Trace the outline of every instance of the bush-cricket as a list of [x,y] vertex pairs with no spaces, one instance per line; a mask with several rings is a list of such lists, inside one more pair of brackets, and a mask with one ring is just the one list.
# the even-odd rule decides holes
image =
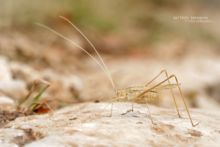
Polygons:
[[[189,119],[191,124],[193,127],[197,125],[198,125],[198,123],[194,123],[193,121],[184,97],[178,80],[176,76],[174,75],[169,75],[167,71],[163,70],[149,82],[146,84],[142,86],[132,87],[122,89],[118,89],[116,88],[113,80],[110,73],[101,56],[95,47],[87,37],[83,34],[79,28],[74,25],[71,21],[66,18],[62,16],[59,17],[71,25],[75,30],[79,32],[84,39],[89,43],[95,52],[98,58],[99,59],[96,58],[92,55],[85,49],[67,37],[53,29],[45,25],[37,23],[37,25],[38,25],[48,30],[67,41],[76,47],[80,49],[85,53],[96,63],[97,63],[106,75],[110,82],[113,89],[114,89],[115,93],[115,98],[112,100],[121,101],[128,101],[132,102],[132,109],[128,111],[133,111],[133,104],[136,103],[143,103],[147,104],[147,100],[150,96],[149,95],[156,93],[161,89],[169,89],[172,95],[173,100],[175,105],[178,117],[181,118],[181,117],[178,106],[177,105],[176,98],[172,89],[177,87],[181,98],[182,100]],[[158,83],[153,85],[153,82],[163,74],[165,74],[166,78]],[[111,109],[110,116],[112,116],[113,102],[111,105]],[[151,122],[154,123],[151,115],[149,110],[149,114]],[[174,78],[175,83],[171,83],[172,78],[173,80]]]

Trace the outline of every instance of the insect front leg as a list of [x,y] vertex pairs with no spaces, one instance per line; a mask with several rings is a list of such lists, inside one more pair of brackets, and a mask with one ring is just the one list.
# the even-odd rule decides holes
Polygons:
[[113,101],[120,101],[122,99],[115,97],[117,98],[112,99],[111,104],[110,113],[109,117],[112,117],[113,111],[113,103],[114,105]]

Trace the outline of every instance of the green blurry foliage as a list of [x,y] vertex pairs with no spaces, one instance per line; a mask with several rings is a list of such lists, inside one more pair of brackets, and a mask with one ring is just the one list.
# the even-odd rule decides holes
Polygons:
[[174,22],[172,18],[173,16],[184,15],[188,15],[186,10],[193,10],[191,15],[200,15],[204,16],[203,11],[209,8],[213,9],[219,2],[215,0],[211,3],[207,0],[197,1],[199,0],[187,0],[185,1],[173,0],[110,0],[58,0],[8,0],[0,0],[1,5],[0,8],[0,27],[21,26],[32,26],[36,22],[49,23],[58,18],[59,15],[64,15],[71,19],[73,22],[81,27],[95,29],[104,34],[109,33],[113,33],[117,35],[122,34],[128,41],[139,40],[135,42],[140,45],[152,42],[156,42],[162,39],[172,38],[172,36],[177,36],[181,38],[191,38],[191,37],[205,41],[219,42],[218,36],[212,32],[210,32],[208,24],[204,24],[208,27],[201,27],[201,25],[197,25],[196,28],[190,24],[179,22]]

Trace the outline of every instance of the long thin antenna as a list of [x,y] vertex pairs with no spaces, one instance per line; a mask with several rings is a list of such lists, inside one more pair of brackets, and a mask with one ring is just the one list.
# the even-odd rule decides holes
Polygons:
[[105,63],[104,63],[103,59],[94,45],[86,36],[77,26],[73,24],[70,20],[63,16],[60,16],[60,18],[64,20],[70,24],[74,29],[80,33],[82,37],[86,40],[93,49],[97,55],[102,65],[105,70],[105,72],[110,80],[112,85],[114,88],[115,91],[115,85],[109,70]]
[[[63,35],[57,31],[43,24],[39,23],[34,23],[37,25],[43,28],[44,28],[60,37],[69,42],[76,47],[80,49],[84,52],[98,65],[99,65],[101,69],[102,69],[104,73],[106,73],[106,69],[100,64],[98,60],[87,51],[82,47],[78,45],[78,44],[67,37]],[[107,77],[111,83],[112,85],[113,90],[115,90],[115,86],[112,80],[112,78],[109,78],[108,74]]]

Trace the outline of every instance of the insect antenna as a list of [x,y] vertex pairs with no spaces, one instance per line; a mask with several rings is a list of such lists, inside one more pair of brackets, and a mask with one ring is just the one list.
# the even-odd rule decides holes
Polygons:
[[80,33],[82,37],[86,40],[95,52],[97,55],[102,65],[105,70],[105,72],[109,79],[111,83],[114,90],[117,90],[115,89],[115,85],[114,83],[111,75],[109,70],[100,54],[99,53],[95,46],[81,30],[68,19],[66,17],[62,16],[59,17],[64,20],[70,24],[74,29]]
[[[91,54],[85,49],[72,40],[55,30],[43,24],[39,23],[34,23],[37,25],[51,32],[65,40],[72,44],[74,46],[78,48],[88,55],[96,64],[100,66],[101,69],[106,75],[111,84],[114,91],[116,90],[115,87],[115,85],[113,81],[109,71],[106,65],[105,65],[103,60],[98,52],[95,48],[93,48],[96,52],[96,53],[98,56],[100,60],[100,61],[98,60]],[[86,36],[84,35],[83,34],[76,26],[67,19],[65,20],[68,20],[70,24],[72,24],[77,31],[80,32],[81,35],[87,40],[90,45],[92,44]],[[92,45],[93,47],[95,46],[93,45]],[[60,17],[63,18],[65,17]],[[101,60],[101,64],[100,62]]]

